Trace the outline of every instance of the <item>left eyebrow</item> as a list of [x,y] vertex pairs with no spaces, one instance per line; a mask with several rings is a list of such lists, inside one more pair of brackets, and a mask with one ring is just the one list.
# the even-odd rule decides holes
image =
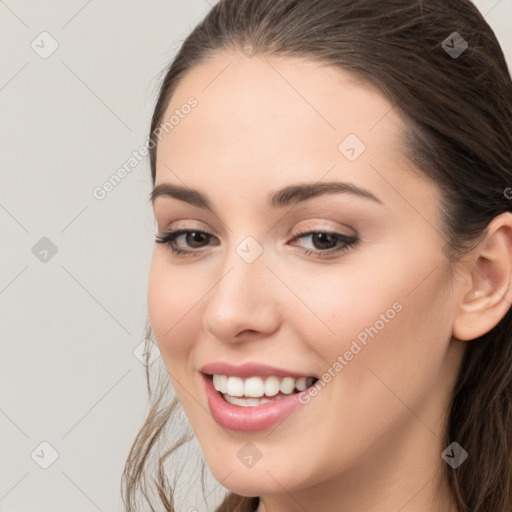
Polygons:
[[343,194],[349,194],[364,198],[382,204],[382,201],[369,191],[349,183],[339,182],[320,182],[290,185],[273,192],[269,197],[268,202],[268,206],[272,208],[279,208],[309,200],[322,195]]
[[[290,185],[272,192],[269,196],[267,202],[267,207],[275,209],[310,200],[323,195],[342,194],[350,194],[382,204],[382,201],[369,191],[349,183],[339,182],[328,182],[302,183]],[[209,210],[213,213],[211,202],[207,197],[197,190],[189,187],[167,183],[163,183],[154,187],[150,195],[150,199],[153,205],[157,197],[166,196],[174,198],[200,208]]]

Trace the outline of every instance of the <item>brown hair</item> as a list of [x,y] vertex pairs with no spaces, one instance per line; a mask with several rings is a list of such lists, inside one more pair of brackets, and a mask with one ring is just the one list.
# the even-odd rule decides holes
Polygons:
[[[347,70],[378,87],[389,99],[404,120],[408,156],[415,165],[438,185],[443,195],[442,213],[447,255],[454,261],[483,235],[489,222],[496,216],[511,209],[511,202],[504,191],[512,184],[512,82],[502,50],[493,32],[475,6],[468,0],[221,0],[192,31],[173,60],[162,83],[152,120],[150,134],[150,166],[155,184],[157,140],[155,133],[173,93],[183,77],[196,65],[222,50],[243,51],[248,47],[256,55],[306,58]],[[468,459],[456,469],[444,465],[447,480],[460,512],[511,512],[512,503],[512,314],[510,308],[504,318],[488,333],[469,343],[454,390],[444,436],[444,446],[456,440],[469,454]],[[169,424],[177,403],[175,398],[170,404],[163,399],[164,392],[152,393],[148,380],[152,408],[131,449],[123,475],[123,496],[129,512],[134,511],[137,493],[142,492],[149,502],[146,479],[165,426]],[[172,490],[167,481],[163,467],[166,458],[186,441],[182,439],[158,457],[157,492],[166,511],[174,511]],[[255,510],[259,500],[230,494],[216,511],[235,512]],[[460,56],[450,55],[443,43],[456,31],[469,45]],[[147,323],[147,339],[151,337],[151,326]]]

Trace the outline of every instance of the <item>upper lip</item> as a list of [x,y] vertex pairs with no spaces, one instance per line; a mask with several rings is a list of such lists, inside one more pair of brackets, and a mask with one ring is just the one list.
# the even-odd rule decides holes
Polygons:
[[203,373],[211,375],[215,374],[219,375],[234,376],[244,378],[255,376],[268,377],[266,376],[289,377],[297,378],[304,377],[316,377],[313,375],[267,365],[250,362],[239,365],[235,365],[225,362],[213,362],[205,365],[200,369]]

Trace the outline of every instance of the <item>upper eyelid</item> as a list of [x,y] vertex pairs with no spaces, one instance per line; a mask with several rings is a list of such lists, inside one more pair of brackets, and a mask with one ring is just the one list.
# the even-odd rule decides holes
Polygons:
[[[211,231],[217,231],[209,227],[205,228],[201,227],[187,225],[183,226],[179,225],[177,227],[169,228],[158,229],[158,224],[159,224],[157,216],[155,214],[154,218],[155,222],[155,231],[163,232],[167,232],[180,230],[199,231],[204,231],[209,233],[207,234],[212,234]],[[318,224],[310,228],[299,228],[299,231],[306,229],[317,232],[323,232],[327,231],[332,232],[336,232],[341,229],[343,232],[343,228],[318,226]],[[345,230],[349,230],[354,232],[356,234],[353,236],[357,236],[357,230],[347,224],[343,225]],[[316,220],[307,219],[311,222],[321,223],[327,221],[318,219]],[[180,222],[200,222],[202,221],[195,220],[193,221],[189,220]],[[348,236],[352,236],[348,233],[342,233]],[[162,224],[166,224],[166,223],[162,218]],[[233,230],[228,228],[230,232]],[[288,229],[288,233],[292,232]],[[168,224],[175,224],[173,222]],[[337,224],[342,225],[341,222]],[[276,224],[272,228],[273,230]]]
[[[359,236],[358,234],[354,235],[341,232],[337,230],[329,228],[304,228],[290,234],[293,240],[313,235],[319,233],[326,233],[343,238],[358,240]],[[157,236],[162,237],[169,235],[175,235],[174,240],[181,236],[186,235],[192,232],[198,232],[203,233],[212,238],[218,238],[217,236],[201,228],[177,227],[169,230],[157,231]]]
[[[188,232],[202,232],[207,234],[211,236],[218,236],[210,232],[208,228],[186,226],[182,227],[181,226],[170,228],[157,229],[159,224],[155,223],[155,233],[162,234],[168,234],[177,232],[181,231]],[[336,228],[328,227],[314,227],[302,228],[298,229],[293,236],[303,235],[313,233],[324,233],[326,232],[334,234],[338,234],[343,235],[349,237],[354,237],[358,234],[352,235],[349,233],[340,232],[340,230]],[[290,230],[289,233],[293,235],[293,230]]]

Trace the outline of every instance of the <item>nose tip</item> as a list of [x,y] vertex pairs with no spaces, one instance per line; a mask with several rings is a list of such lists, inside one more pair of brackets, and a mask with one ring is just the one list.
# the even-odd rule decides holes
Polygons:
[[214,337],[227,342],[236,342],[249,337],[254,338],[257,334],[268,335],[275,331],[278,326],[278,315],[279,309],[274,287],[264,284],[274,277],[260,256],[254,257],[257,247],[252,240],[246,240],[238,245],[234,259],[230,259],[230,267],[217,282],[213,287],[208,297],[203,319],[204,326]]

